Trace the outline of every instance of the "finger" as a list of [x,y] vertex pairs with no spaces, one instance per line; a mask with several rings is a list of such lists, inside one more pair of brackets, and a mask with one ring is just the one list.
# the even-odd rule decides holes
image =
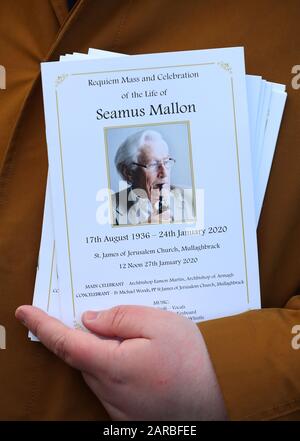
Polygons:
[[[142,338],[151,339],[158,335],[163,335],[167,321],[169,327],[173,322],[170,318],[176,317],[176,314],[149,307],[141,306],[124,305],[120,306],[117,306],[105,311],[89,311],[83,314],[82,320],[86,328],[99,335],[111,337],[127,339],[134,338]],[[165,321],[167,315],[169,319]]]
[[116,346],[120,343],[116,341],[102,340],[96,336],[80,330],[76,330],[69,328],[56,319],[47,315],[47,314],[38,308],[30,306],[21,306],[16,311],[16,318],[19,320],[51,351],[72,367],[92,373],[110,369],[108,353]]

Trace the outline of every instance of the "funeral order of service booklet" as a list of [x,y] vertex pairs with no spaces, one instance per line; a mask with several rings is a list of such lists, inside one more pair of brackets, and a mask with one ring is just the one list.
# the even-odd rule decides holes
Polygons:
[[243,48],[218,49],[132,56],[100,60],[83,60],[66,63],[42,63],[42,74],[51,189],[53,208],[59,282],[64,323],[78,327],[82,311],[102,309],[121,304],[136,304],[154,306],[178,312],[195,321],[237,313],[260,306],[259,283],[249,130]]

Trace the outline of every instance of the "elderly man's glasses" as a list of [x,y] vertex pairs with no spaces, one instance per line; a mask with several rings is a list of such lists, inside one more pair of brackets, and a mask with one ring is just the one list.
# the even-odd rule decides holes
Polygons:
[[134,162],[133,163],[134,165],[142,167],[152,172],[157,171],[158,171],[161,166],[162,166],[167,169],[169,169],[175,164],[176,160],[172,158],[170,158],[160,161],[155,161],[147,165]]

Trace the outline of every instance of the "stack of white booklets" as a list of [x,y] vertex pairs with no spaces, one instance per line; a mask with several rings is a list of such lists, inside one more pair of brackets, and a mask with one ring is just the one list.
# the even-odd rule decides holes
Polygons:
[[[129,56],[93,49],[86,54],[75,53],[61,56],[60,61],[42,63],[42,75],[49,168],[42,233],[33,304],[74,328],[81,327],[81,314],[87,310],[99,310],[122,304],[146,305],[176,312],[196,322],[234,314],[260,307],[260,299],[256,231],[268,180],[286,99],[285,85],[267,81],[260,76],[246,75],[243,47]],[[156,195],[154,201],[147,199],[152,189]],[[122,207],[122,195],[130,196]],[[138,194],[137,181],[145,194]],[[180,202],[183,211],[176,211]]]

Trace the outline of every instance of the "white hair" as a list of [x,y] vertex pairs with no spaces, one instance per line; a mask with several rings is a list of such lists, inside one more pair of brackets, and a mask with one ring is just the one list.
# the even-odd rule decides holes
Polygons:
[[115,158],[115,165],[121,177],[125,180],[130,184],[133,182],[128,182],[128,176],[123,172],[126,170],[129,172],[133,172],[138,167],[133,163],[138,162],[138,158],[140,153],[143,148],[150,145],[155,143],[159,143],[165,145],[168,149],[168,146],[159,132],[152,130],[142,130],[131,135],[127,137],[123,143],[119,147],[116,153]]

